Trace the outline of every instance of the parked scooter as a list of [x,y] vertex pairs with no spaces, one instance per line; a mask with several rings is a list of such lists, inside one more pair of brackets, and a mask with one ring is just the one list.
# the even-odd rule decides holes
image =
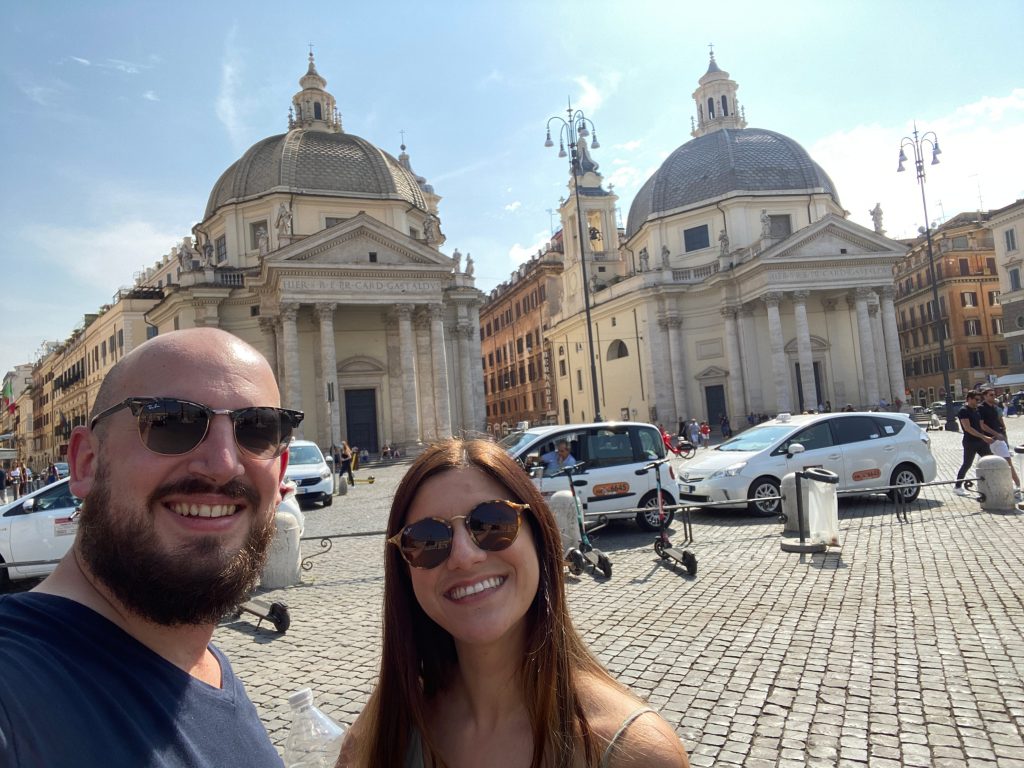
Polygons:
[[575,490],[573,475],[582,471],[585,464],[581,462],[571,466],[566,466],[554,473],[552,477],[566,476],[569,481],[569,487],[575,506],[580,539],[578,547],[569,549],[566,555],[570,572],[575,575],[580,574],[588,564],[595,571],[601,571],[606,578],[610,578],[612,574],[612,563],[606,554],[595,548],[591,544],[585,524],[581,503]]
[[[668,534],[668,517],[664,510],[664,500],[662,491],[660,465],[669,461],[669,456],[647,464],[643,468],[636,470],[635,474],[641,476],[653,469],[655,474],[658,504],[659,526],[659,534],[654,543],[655,552],[664,560],[670,559],[682,565],[690,576],[696,575],[697,569],[697,560],[694,554],[688,550],[681,550],[673,546]],[[691,514],[689,508],[683,507],[679,518],[683,522],[685,538],[683,544],[689,544],[694,542],[692,530]]]

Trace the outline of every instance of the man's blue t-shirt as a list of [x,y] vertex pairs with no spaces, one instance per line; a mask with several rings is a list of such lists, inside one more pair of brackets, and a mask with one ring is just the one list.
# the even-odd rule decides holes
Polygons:
[[210,646],[222,670],[222,687],[218,689],[192,677],[89,608],[68,599],[40,593],[21,593],[0,598],[0,766],[85,768],[225,766],[281,768],[282,763],[240,681],[234,675],[225,656]]

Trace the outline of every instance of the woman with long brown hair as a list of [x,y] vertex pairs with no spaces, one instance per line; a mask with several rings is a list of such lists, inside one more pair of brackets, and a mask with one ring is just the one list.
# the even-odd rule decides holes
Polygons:
[[388,521],[383,622],[383,651],[377,687],[347,737],[338,765],[365,768],[400,766],[423,768],[491,765],[572,768],[579,766],[687,766],[685,750],[669,724],[612,678],[589,651],[573,627],[565,601],[560,535],[549,509],[525,472],[496,443],[453,440],[431,446],[411,467],[396,492]]

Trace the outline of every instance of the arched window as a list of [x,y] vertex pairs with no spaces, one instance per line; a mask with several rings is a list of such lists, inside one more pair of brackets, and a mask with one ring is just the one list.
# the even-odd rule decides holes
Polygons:
[[713,97],[709,97],[707,101],[708,107],[708,119],[712,121],[715,117],[715,102]]
[[728,115],[727,97],[724,94],[721,98],[721,109],[722,107],[721,113],[723,117],[729,116]]
[[607,350],[606,359],[610,361],[621,358],[628,357],[628,348],[622,340],[617,339],[617,340],[612,341]]
[[314,119],[321,120],[322,118],[322,108],[320,102],[314,102]]

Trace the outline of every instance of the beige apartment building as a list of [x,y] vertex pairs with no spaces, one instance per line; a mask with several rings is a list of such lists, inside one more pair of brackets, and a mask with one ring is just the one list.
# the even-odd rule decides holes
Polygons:
[[[1008,350],[1003,334],[1003,313],[1001,288],[991,230],[988,225],[989,213],[960,213],[935,229],[931,235],[939,300],[938,313],[947,358],[949,380],[955,399],[962,399],[964,391],[989,382],[1008,372]],[[896,308],[904,360],[905,379],[914,404],[926,406],[933,402],[946,399],[941,368],[927,240],[923,236],[907,242],[910,252],[893,270],[896,287]]]
[[549,327],[551,314],[558,311],[562,265],[562,240],[560,231],[546,247],[517,269],[509,279],[492,290],[480,311],[481,362],[483,370],[487,432],[502,437],[524,421],[531,425],[557,423],[551,373],[551,350],[544,338]]

